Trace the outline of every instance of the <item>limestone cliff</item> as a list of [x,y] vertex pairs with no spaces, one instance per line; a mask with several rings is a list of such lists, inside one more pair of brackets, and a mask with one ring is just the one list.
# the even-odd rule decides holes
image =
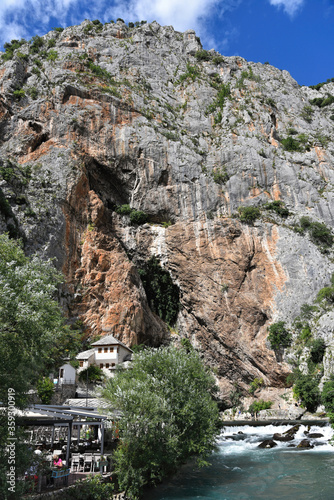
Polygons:
[[[55,31],[17,48],[0,66],[0,230],[24,238],[27,251],[55,258],[67,277],[67,295],[63,300],[69,317],[82,319],[88,336],[111,333],[128,345],[145,342],[153,346],[168,341],[172,334],[163,321],[150,309],[138,270],[154,254],[180,289],[180,307],[176,327],[179,337],[186,337],[202,351],[208,363],[217,369],[223,395],[229,393],[234,382],[245,388],[254,377],[262,377],[269,386],[281,387],[289,370],[287,363],[277,361],[266,340],[268,324],[278,320],[292,321],[303,303],[312,301],[334,270],[332,248],[299,227],[300,217],[307,215],[311,221],[323,223],[330,229],[334,223],[332,210],[334,193],[334,98],[334,82],[314,89],[299,86],[288,73],[271,66],[247,62],[240,57],[223,57],[214,51],[204,52],[193,30],[181,33],[155,23],[129,28],[122,22],[104,25],[87,21],[59,32]],[[147,223],[141,225],[118,209],[125,204],[146,214]],[[248,221],[239,207],[259,207],[256,220]],[[286,212],[275,211],[270,202],[281,200]],[[326,349],[331,350],[332,337]]]

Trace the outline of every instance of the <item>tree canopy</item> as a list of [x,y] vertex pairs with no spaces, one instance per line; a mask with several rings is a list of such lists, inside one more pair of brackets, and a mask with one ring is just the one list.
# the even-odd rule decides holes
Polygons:
[[[51,261],[44,262],[36,257],[29,258],[25,256],[21,243],[11,239],[3,233],[0,237],[0,357],[1,361],[0,372],[0,401],[3,408],[8,407],[9,395],[13,398],[12,402],[17,408],[25,408],[27,392],[48,369],[58,360],[63,348],[56,348],[57,343],[64,334],[64,320],[59,306],[56,300],[57,284],[61,281],[61,276],[55,269]],[[7,414],[5,410],[0,412],[0,497],[7,496],[6,469],[8,463],[6,445],[8,435]],[[20,442],[21,431],[17,426],[14,431],[17,439],[16,446],[16,472],[22,474],[27,466],[28,454],[26,448]],[[21,494],[19,484],[16,491],[17,497]]]
[[116,470],[118,474],[120,486],[133,498],[138,498],[145,484],[154,484],[176,469],[177,465],[192,455],[202,459],[212,451],[218,430],[218,412],[217,405],[211,397],[216,390],[214,378],[202,363],[196,351],[189,351],[169,347],[143,351],[135,355],[131,370],[117,371],[115,377],[107,382],[103,395],[113,408],[120,410],[121,414],[118,424],[121,439],[120,444],[114,456]]

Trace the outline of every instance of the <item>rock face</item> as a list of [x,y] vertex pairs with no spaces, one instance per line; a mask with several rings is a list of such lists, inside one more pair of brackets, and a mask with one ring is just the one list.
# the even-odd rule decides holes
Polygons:
[[[68,286],[63,303],[69,317],[83,322],[88,337],[111,333],[129,345],[144,342],[154,346],[168,341],[172,333],[149,306],[138,270],[154,254],[180,288],[180,308],[175,329],[202,351],[208,363],[216,369],[223,395],[227,395],[235,383],[245,389],[254,377],[262,377],[267,385],[282,387],[290,366],[278,360],[266,341],[268,324],[278,320],[291,321],[328,281],[334,269],[331,249],[322,246],[298,226],[301,215],[333,227],[332,205],[334,194],[333,104],[320,107],[309,104],[312,99],[334,95],[333,82],[317,90],[299,86],[288,73],[267,65],[250,63],[239,57],[224,57],[202,51],[200,42],[192,30],[181,33],[154,23],[130,29],[123,23],[100,25],[88,22],[43,36],[38,51],[24,44],[0,68],[0,230],[23,237],[28,252],[56,258],[58,266],[64,271]],[[116,208],[125,205],[147,214],[147,224],[135,224],[135,219]],[[259,207],[259,217],[254,221],[244,220],[240,206]],[[290,212],[284,216],[265,207],[266,203],[281,200]],[[322,326],[328,336],[328,320]]]

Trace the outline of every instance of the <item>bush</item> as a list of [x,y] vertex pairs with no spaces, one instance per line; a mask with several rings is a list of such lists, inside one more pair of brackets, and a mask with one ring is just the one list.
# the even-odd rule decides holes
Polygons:
[[94,383],[103,381],[105,377],[104,373],[102,369],[95,365],[91,365],[86,369],[82,370],[79,375],[79,381],[85,383],[86,383],[88,379],[88,383]]
[[25,91],[22,89],[18,89],[13,92],[13,95],[16,100],[20,100],[20,99],[25,97]]
[[224,62],[224,60],[223,56],[219,55],[212,57],[212,61],[215,65],[219,66],[218,65]]
[[189,78],[190,79],[193,81],[195,81],[198,76],[200,75],[200,71],[198,67],[196,66],[191,66],[188,62],[187,65],[187,70],[185,73],[181,74],[179,78],[179,82],[181,83],[185,80]]
[[284,218],[288,217],[290,213],[289,211],[285,206],[284,202],[283,202],[279,200],[275,200],[277,201],[269,202],[263,206],[267,210],[272,210],[276,212],[279,215]]
[[76,499],[80,498],[80,500],[104,500],[111,499],[113,494],[114,485],[110,483],[106,483],[104,479],[99,475],[94,476],[89,476],[82,481],[76,483],[74,487],[66,489],[63,498],[67,500]]
[[300,225],[302,228],[303,229],[307,229],[311,227],[312,223],[312,222],[309,217],[303,216],[300,220]]
[[274,402],[270,401],[258,400],[260,401],[255,401],[249,406],[248,411],[249,412],[252,414],[256,414],[260,411],[263,410],[270,409],[273,403]]
[[295,370],[295,381],[293,391],[295,397],[301,399],[302,404],[309,412],[314,412],[320,403],[320,393],[318,387],[318,381],[310,375],[306,375],[302,374],[299,370]]
[[306,342],[311,338],[312,334],[311,329],[309,325],[310,324],[306,324],[301,330],[300,335],[299,334],[300,339],[304,342]]
[[299,141],[290,136],[289,135],[286,139],[282,139],[281,142],[283,149],[289,152],[300,152],[303,150],[301,146]]
[[259,208],[251,206],[247,207],[239,207],[238,210],[240,218],[241,221],[247,223],[252,223],[257,219],[260,217],[261,213]]
[[211,60],[212,56],[211,55],[208,51],[204,50],[200,50],[195,53],[195,55],[196,59],[200,61],[207,61]]
[[218,89],[218,90],[217,96],[213,103],[208,106],[206,112],[207,114],[215,112],[218,107],[222,112],[225,102],[225,99],[230,97],[231,93],[230,88],[230,84],[222,84]]
[[334,408],[334,375],[332,374],[327,382],[324,383],[323,390],[321,396],[321,402],[325,407],[326,411],[332,414],[331,421],[333,424]]
[[328,303],[333,304],[334,302],[334,287],[332,286],[333,287],[328,286],[323,288],[318,292],[316,300],[319,303],[325,301]]
[[119,207],[116,207],[115,211],[119,214],[122,215],[130,216],[130,220],[132,224],[138,224],[138,225],[146,223],[148,219],[148,215],[145,212],[137,210],[131,208],[129,204],[126,204]]
[[326,247],[331,247],[333,244],[333,236],[330,230],[325,224],[317,222],[312,222],[312,224],[310,228],[310,233],[311,237],[315,242],[319,244],[322,244]]
[[230,177],[227,171],[225,166],[224,166],[220,168],[215,168],[212,173],[212,175],[213,179],[216,184],[224,184],[228,181]]
[[145,290],[148,302],[150,307],[160,318],[171,326],[175,324],[179,310],[179,290],[178,286],[174,284],[169,272],[162,267],[156,257],[152,256],[151,259],[146,262],[143,268],[138,270],[140,276]]
[[132,224],[140,225],[146,223],[148,219],[148,215],[144,212],[139,210],[135,210],[133,208],[130,214],[130,220]]
[[53,31],[61,33],[63,30],[64,32],[64,28],[62,27],[55,27],[54,26]]
[[326,225],[322,223],[317,222],[313,222],[309,217],[303,216],[300,220],[300,225],[303,230],[308,230],[310,234],[311,238],[316,245],[321,246],[326,249],[333,245],[334,239],[330,229]]
[[19,40],[21,41],[13,39],[9,44],[8,42],[4,44],[5,53],[1,56],[3,61],[7,61],[12,59],[14,55],[14,51],[21,47],[23,44],[28,43],[23,39]]
[[310,353],[310,358],[313,363],[317,364],[322,362],[326,349],[326,345],[323,339],[317,339],[312,342]]
[[123,206],[117,207],[115,211],[120,215],[130,215],[130,214],[132,210],[129,204],[124,204]]
[[303,107],[303,109],[301,113],[301,117],[306,121],[311,124],[314,111],[312,107],[307,105]]
[[48,53],[47,58],[48,61],[54,61],[56,60],[58,56],[58,52],[56,50],[51,49]]
[[250,394],[254,394],[257,389],[261,387],[264,383],[263,379],[261,378],[255,378],[250,384],[249,392]]
[[324,97],[316,98],[311,100],[310,103],[320,108],[322,108],[331,104],[334,103],[334,96],[330,95],[326,96],[328,97]]
[[35,54],[39,52],[41,48],[44,44],[44,42],[43,38],[42,38],[37,35],[33,37],[32,37],[31,41],[30,52],[33,54]]
[[271,324],[268,329],[269,333],[268,338],[272,349],[277,350],[281,347],[285,348],[291,345],[292,341],[292,337],[290,332],[285,328],[285,322],[279,320],[279,322]]

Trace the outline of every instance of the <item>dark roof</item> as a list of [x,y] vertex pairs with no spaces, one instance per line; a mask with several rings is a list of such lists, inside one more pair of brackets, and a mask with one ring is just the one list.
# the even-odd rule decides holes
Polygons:
[[93,346],[97,346],[116,345],[120,345],[125,348],[131,352],[133,352],[130,348],[120,341],[111,335],[110,335],[102,337],[100,340],[99,340],[91,344]]

